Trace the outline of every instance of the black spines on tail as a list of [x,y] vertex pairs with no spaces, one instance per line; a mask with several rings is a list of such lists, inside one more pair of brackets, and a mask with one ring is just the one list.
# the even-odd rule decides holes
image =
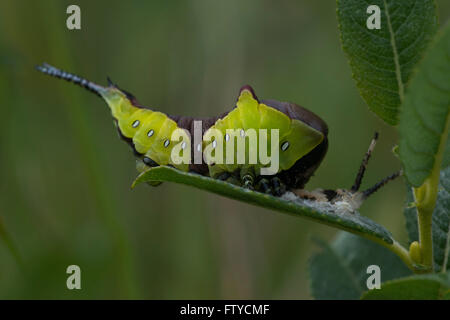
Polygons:
[[102,97],[100,91],[105,88],[88,80],[68,72],[61,70],[46,63],[44,63],[40,66],[36,66],[36,69],[41,72],[73,83],[78,85],[92,92],[101,97]]
[[148,107],[140,105],[135,96],[126,90],[125,90],[121,88],[111,80],[111,79],[108,75],[107,80],[109,88],[110,87],[116,88],[122,92],[130,101],[134,106],[141,108],[145,108],[149,109]]
[[365,171],[367,167],[368,162],[375,146],[378,138],[378,132],[375,132],[374,136],[366,153],[361,164],[353,186],[351,187],[351,191],[354,192],[358,191],[360,187]]
[[375,185],[364,191],[363,190],[364,199],[368,198],[368,197],[374,193],[383,186],[390,181],[391,181],[395,179],[403,174],[404,173],[400,170],[401,171],[396,172],[389,176],[383,179],[377,183]]
[[[374,136],[360,166],[357,176],[353,185],[350,192],[356,193],[359,189],[369,160],[376,144],[379,134],[375,132]],[[387,183],[393,180],[402,175],[402,171],[400,170],[383,179],[371,187],[364,191],[362,191],[363,199],[366,199]]]

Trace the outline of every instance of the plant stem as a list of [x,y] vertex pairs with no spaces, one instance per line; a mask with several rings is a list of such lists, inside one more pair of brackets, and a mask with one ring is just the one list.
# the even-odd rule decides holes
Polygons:
[[447,115],[446,123],[439,146],[438,151],[435,157],[435,162],[430,175],[420,187],[413,189],[416,204],[418,220],[419,242],[420,244],[422,264],[430,269],[430,271],[433,271],[433,257],[432,234],[432,216],[435,206],[437,198],[439,180],[440,172],[444,151],[449,130],[450,119],[450,115]]
[[433,258],[432,235],[432,213],[433,213],[437,197],[437,190],[439,179],[439,170],[434,170],[437,166],[435,165],[430,176],[427,178],[422,186],[413,189],[416,204],[418,223],[419,241],[421,253],[421,263],[432,271],[433,269]]
[[[430,268],[430,272],[433,271],[433,258],[432,235],[432,215],[434,206],[433,204],[433,209],[427,208],[421,208],[417,207],[418,224],[419,234],[419,244],[420,244],[422,264]],[[413,190],[416,191],[417,189]]]

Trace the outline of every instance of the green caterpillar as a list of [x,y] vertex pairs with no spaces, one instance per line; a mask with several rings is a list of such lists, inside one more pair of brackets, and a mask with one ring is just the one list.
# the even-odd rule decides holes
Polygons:
[[[378,137],[376,133],[364,157],[353,185],[350,189],[318,189],[310,191],[302,189],[323,160],[328,148],[328,129],[326,123],[312,112],[295,104],[273,100],[259,100],[250,86],[241,87],[235,107],[230,111],[219,116],[202,119],[182,116],[171,116],[140,105],[134,96],[112,83],[108,77],[108,87],[101,86],[75,75],[45,64],[36,68],[43,73],[75,83],[95,93],[107,102],[122,139],[129,143],[138,158],[138,170],[143,171],[150,167],[165,165],[172,166],[180,170],[194,172],[269,194],[280,196],[287,191],[292,191],[298,197],[319,202],[328,202],[339,210],[343,208],[347,212],[353,212],[359,208],[365,199],[387,183],[400,176],[402,172],[395,172],[364,191],[359,191],[368,162]],[[270,160],[276,160],[275,171],[266,159],[254,157],[256,150],[270,150]],[[242,147],[242,151],[233,147],[235,142]],[[222,152],[225,145],[226,155]],[[272,169],[268,175],[266,169]]]
[[[131,145],[135,153],[141,161],[137,169],[144,170],[147,166],[169,165],[183,171],[190,171],[220,179],[255,190],[276,195],[280,195],[287,190],[303,188],[325,156],[328,146],[327,134],[328,130],[326,123],[311,111],[292,103],[269,100],[259,100],[250,86],[241,87],[236,105],[231,111],[219,116],[202,119],[180,116],[171,116],[140,105],[134,96],[118,87],[108,79],[108,86],[104,87],[70,73],[61,70],[47,64],[36,67],[43,73],[75,83],[93,92],[105,100],[111,111],[121,137]],[[261,169],[268,169],[271,163],[264,163],[258,159],[251,163],[252,148],[271,150],[270,156],[277,154],[278,166],[271,174],[261,174]],[[244,141],[245,151],[239,163],[237,154],[232,154],[230,164],[224,157],[218,157],[218,144],[225,146],[232,141],[237,144]],[[252,128],[256,133],[256,142],[264,137],[259,129],[265,129],[267,139],[263,143],[252,144],[246,137]],[[188,161],[180,162],[181,157],[173,157],[175,147],[179,153],[189,157]],[[191,161],[208,148],[212,151],[197,161]],[[201,143],[195,141],[195,129],[201,133]],[[278,129],[278,139],[274,140],[272,136],[273,129]],[[221,141],[215,139],[214,133],[222,135]],[[232,136],[228,134],[229,130],[240,133]],[[201,127],[195,128],[196,121],[201,121]]]

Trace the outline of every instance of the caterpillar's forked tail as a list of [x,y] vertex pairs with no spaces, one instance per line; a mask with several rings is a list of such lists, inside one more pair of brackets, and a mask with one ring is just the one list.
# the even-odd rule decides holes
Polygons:
[[41,64],[43,65],[36,66],[36,69],[41,72],[57,78],[59,78],[71,82],[80,86],[92,92],[101,97],[103,97],[102,95],[107,89],[107,88],[92,82],[88,80],[68,72],[61,70],[46,63]]
[[76,75],[62,70],[45,63],[36,67],[37,70],[48,75],[71,82],[88,90],[94,93],[100,97],[106,102],[110,109],[114,118],[118,119],[122,113],[128,114],[133,111],[133,108],[142,108],[138,103],[135,97],[126,91],[121,89],[111,81],[109,77],[107,78],[108,84],[107,86],[102,86]]
[[378,134],[379,133],[375,132],[374,136],[366,153],[362,161],[357,175],[355,179],[355,181],[351,189],[352,192],[357,192],[359,189],[361,185],[362,180],[367,167],[368,162],[370,158],[376,144],[378,138]]
[[371,187],[366,190],[362,191],[364,199],[366,199],[375,192],[389,182],[394,180],[398,177],[400,177],[403,173],[403,171],[401,170],[397,172],[396,172],[385,178],[380,181]]

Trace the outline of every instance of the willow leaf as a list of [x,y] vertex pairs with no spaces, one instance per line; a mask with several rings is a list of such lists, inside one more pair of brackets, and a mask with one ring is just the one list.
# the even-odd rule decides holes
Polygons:
[[382,284],[380,289],[368,291],[362,295],[361,299],[366,300],[448,300],[450,288],[449,274],[432,274],[428,275],[417,275],[393,280]]
[[237,200],[300,217],[305,218],[340,229],[370,238],[375,238],[383,241],[388,244],[392,244],[393,240],[390,232],[380,225],[356,212],[354,213],[339,213],[328,210],[320,210],[313,206],[306,204],[302,204],[282,198],[276,197],[242,188],[226,182],[193,173],[185,172],[166,166],[160,166],[148,170],[140,174],[133,183],[133,187],[141,183],[146,182],[153,183],[159,181],[165,181],[174,182],[191,186],[208,191]]
[[400,118],[399,131],[400,136],[399,143],[399,156],[403,164],[405,175],[410,184],[415,187],[421,186],[430,175],[436,161],[440,158],[447,158],[444,154],[445,145],[444,141],[448,136],[450,101],[450,22],[441,32],[424,58],[411,82],[406,94]]
[[[361,95],[371,110],[387,123],[394,125],[398,122],[399,108],[403,99],[405,89],[415,66],[422,57],[425,50],[436,31],[437,23],[434,0],[375,0],[368,2],[364,0],[338,0],[338,17],[342,46],[349,59],[354,78]],[[367,13],[367,8],[372,5],[376,5],[380,10],[380,29],[368,29],[367,20],[374,12]]]
[[367,290],[366,282],[370,274],[367,273],[368,266],[373,265],[379,266],[381,270],[381,281],[383,282],[397,278],[411,275],[412,272],[406,267],[399,257],[384,247],[378,244],[345,232],[341,232],[333,243],[329,245],[321,241],[317,241],[319,245],[323,250],[315,255],[311,258],[309,267],[311,291],[315,299],[337,300],[348,299],[359,299],[362,293]]

